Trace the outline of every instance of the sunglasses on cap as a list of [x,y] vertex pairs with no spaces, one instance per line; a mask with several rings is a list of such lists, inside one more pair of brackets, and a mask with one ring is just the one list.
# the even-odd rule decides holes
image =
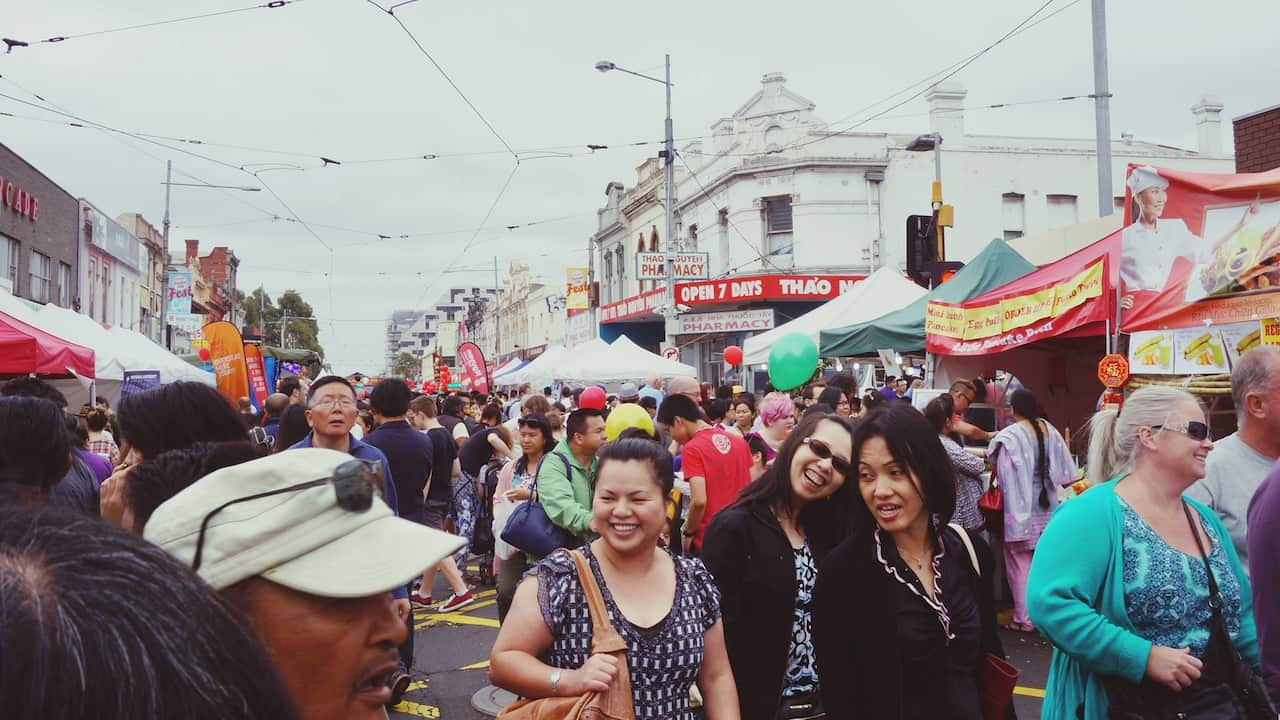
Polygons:
[[1166,425],[1164,424],[1151,426],[1151,430],[1158,430],[1162,429],[1183,434],[1195,440],[1202,442],[1209,437],[1209,428],[1206,423],[1198,421],[1189,421],[1182,425]]
[[352,513],[363,513],[372,507],[374,496],[383,497],[382,469],[379,462],[354,459],[339,465],[330,476],[270,491],[234,499],[219,506],[206,515],[201,523],[192,567],[192,571],[198,571],[201,565],[203,546],[208,525],[214,516],[226,508],[239,503],[331,484],[334,488],[337,506]]
[[847,460],[835,455],[828,444],[821,440],[813,437],[808,437],[802,441],[819,459],[830,460],[834,470],[842,475],[847,477],[851,469],[851,463]]

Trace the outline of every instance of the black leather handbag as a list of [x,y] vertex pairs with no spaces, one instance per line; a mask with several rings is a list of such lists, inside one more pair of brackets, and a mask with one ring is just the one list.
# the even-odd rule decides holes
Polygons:
[[775,716],[776,720],[824,720],[828,717],[823,707],[820,692],[814,690],[787,697],[783,697]]
[[1196,682],[1179,692],[1148,682],[1137,685],[1119,678],[1108,678],[1105,683],[1109,701],[1109,717],[1113,720],[1276,720],[1277,714],[1268,697],[1260,677],[1239,654],[1232,643],[1222,612],[1223,601],[1198,529],[1188,506],[1184,501],[1183,508],[1205,565],[1209,591],[1209,605],[1211,609],[1210,636],[1204,657],[1204,671]]

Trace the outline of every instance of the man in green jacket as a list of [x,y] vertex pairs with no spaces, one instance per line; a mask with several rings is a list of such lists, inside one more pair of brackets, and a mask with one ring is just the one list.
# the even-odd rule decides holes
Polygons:
[[605,424],[601,411],[589,408],[583,408],[570,413],[565,426],[565,437],[540,465],[537,477],[537,493],[539,500],[552,523],[584,540],[589,539],[593,486],[596,463],[596,453],[605,442]]

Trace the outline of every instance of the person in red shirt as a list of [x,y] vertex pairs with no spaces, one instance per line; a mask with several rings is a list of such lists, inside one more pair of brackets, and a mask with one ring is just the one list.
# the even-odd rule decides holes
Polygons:
[[740,436],[708,423],[697,404],[686,396],[670,395],[661,404],[656,419],[674,441],[682,445],[682,473],[690,488],[690,503],[684,528],[682,546],[685,553],[697,553],[701,547],[703,534],[711,518],[734,501],[741,490],[749,484],[752,458],[748,445]]

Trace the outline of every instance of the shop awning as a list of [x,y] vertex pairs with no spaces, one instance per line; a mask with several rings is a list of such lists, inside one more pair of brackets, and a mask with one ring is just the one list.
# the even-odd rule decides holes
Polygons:
[[771,347],[779,338],[792,333],[800,333],[818,342],[822,331],[872,319],[901,308],[923,297],[928,291],[904,277],[896,269],[884,267],[858,283],[849,291],[809,312],[773,329],[748,338],[744,344],[744,365],[766,363]]
[[48,333],[5,313],[0,312],[0,375],[21,375],[33,373],[39,376],[52,378],[77,376],[91,378],[95,377],[95,357],[92,349],[75,344]]
[[961,303],[952,303],[935,300],[929,302],[926,311],[927,351],[943,355],[988,355],[1056,337],[1102,336],[1106,329],[1106,321],[1114,312],[1114,289],[1117,279],[1121,233],[1117,231],[1059,260]]
[[958,304],[1031,272],[1035,267],[1001,239],[994,239],[986,248],[963,267],[949,280],[923,297],[900,309],[863,322],[821,332],[820,354],[825,357],[848,357],[874,354],[878,349],[890,349],[900,352],[918,352],[925,348],[925,317],[928,302],[936,301]]

